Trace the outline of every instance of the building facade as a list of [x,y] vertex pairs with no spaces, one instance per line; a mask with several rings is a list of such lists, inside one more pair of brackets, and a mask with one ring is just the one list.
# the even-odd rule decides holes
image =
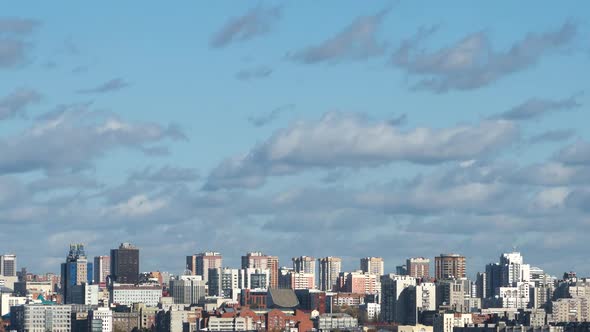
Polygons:
[[337,284],[337,279],[341,271],[342,261],[339,257],[326,257],[324,258],[318,259],[319,269],[319,289],[323,291],[330,291],[334,290]]
[[450,279],[455,278],[457,279],[466,277],[466,261],[465,257],[457,254],[442,254],[439,256],[435,257],[435,277],[437,280],[444,279]]
[[121,243],[118,249],[111,249],[110,256],[110,270],[111,276],[114,282],[125,284],[135,284],[139,283],[139,249],[129,243]]

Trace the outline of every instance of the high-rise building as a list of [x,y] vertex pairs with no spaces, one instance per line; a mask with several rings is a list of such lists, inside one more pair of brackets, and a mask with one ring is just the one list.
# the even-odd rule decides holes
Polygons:
[[268,269],[256,268],[248,268],[244,269],[239,269],[239,285],[241,289],[268,289],[269,286],[270,272]]
[[524,264],[522,255],[518,252],[512,252],[510,253],[504,253],[500,256],[501,282],[500,282],[503,287],[509,287],[514,285],[519,282],[530,282],[530,264]]
[[342,262],[340,258],[336,257],[326,257],[324,258],[318,259],[319,267],[319,289],[323,291],[331,291],[335,288],[337,279],[341,271],[341,266]]
[[374,274],[380,276],[384,274],[384,263],[383,258],[379,257],[364,257],[366,258],[361,258],[360,263],[361,270],[362,272]]
[[71,244],[68,255],[66,258],[66,262],[61,264],[61,287],[64,303],[68,304],[73,303],[79,303],[85,299],[82,298],[74,298],[73,287],[85,284],[91,284],[93,276],[92,267],[92,263],[88,263],[85,252],[84,244]]
[[110,254],[110,271],[113,281],[122,284],[135,284],[139,283],[139,249],[129,243],[121,243],[118,249],[111,249]]
[[380,276],[366,272],[364,272],[360,271],[348,272],[340,272],[337,283],[339,291],[351,293],[362,294],[374,294],[379,293],[381,289],[380,280]]
[[486,278],[485,287],[486,291],[485,294],[486,298],[494,298],[497,294],[497,289],[502,286],[501,281],[501,273],[502,275],[501,266],[497,263],[491,263],[486,265],[486,273],[485,271]]
[[17,266],[16,261],[17,263],[16,255],[12,254],[6,254],[4,255],[0,255],[0,276],[4,276],[15,277],[17,276]]
[[422,257],[412,258],[407,259],[406,264],[407,274],[410,276],[421,279],[427,279],[430,277],[429,270],[429,266],[430,260]]
[[201,303],[204,299],[206,295],[205,290],[205,282],[206,281],[202,280],[202,276],[194,275],[188,276],[181,276],[177,279],[170,281],[170,287],[175,304],[197,304]]
[[315,257],[305,256],[302,256],[298,257],[292,258],[293,266],[294,271],[300,273],[304,273],[313,275],[315,281],[316,269],[316,262],[314,258]]
[[436,279],[462,278],[466,278],[466,261],[465,257],[457,254],[442,254],[439,256],[435,257],[435,275]]
[[209,282],[209,269],[220,268],[222,267],[222,255],[218,252],[203,252],[186,257],[186,269],[191,272],[192,275],[198,275],[202,276],[205,282]]
[[278,288],[278,280],[279,276],[278,272],[279,268],[279,261],[277,256],[270,256],[266,255],[261,252],[248,252],[246,255],[241,257],[241,265],[242,269],[251,268],[255,268],[268,269],[270,272],[270,288]]
[[[415,311],[410,306],[415,295],[413,291],[416,284],[416,278],[404,275],[398,275],[390,274],[381,276],[381,294],[382,298],[381,307],[381,313],[384,321],[389,322],[396,322],[400,324],[410,324],[414,319],[415,315]],[[408,315],[411,311],[414,315]]]
[[110,256],[94,256],[94,283],[98,284],[105,283],[107,278],[110,274]]

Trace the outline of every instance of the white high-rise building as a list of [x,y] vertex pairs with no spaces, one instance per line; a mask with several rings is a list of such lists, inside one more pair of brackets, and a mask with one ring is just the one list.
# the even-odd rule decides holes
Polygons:
[[407,307],[411,304],[412,294],[405,289],[416,286],[416,278],[405,275],[388,274],[381,277],[381,313],[384,321],[391,322],[396,322],[400,324],[412,323],[415,317],[408,317],[407,313],[411,311]]
[[202,276],[196,275],[184,275],[175,280],[170,280],[170,287],[175,304],[196,304],[201,303],[204,299],[206,295],[206,282],[204,281]]
[[93,281],[95,284],[106,283],[106,279],[110,274],[110,256],[94,256],[94,276]]
[[505,253],[500,256],[501,282],[501,286],[508,287],[512,286],[519,282],[529,282],[531,279],[530,264],[525,264],[522,255],[518,252],[512,252],[510,253]]

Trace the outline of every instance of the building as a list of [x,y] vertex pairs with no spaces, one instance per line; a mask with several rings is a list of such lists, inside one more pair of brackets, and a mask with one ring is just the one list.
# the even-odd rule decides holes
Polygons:
[[209,317],[208,321],[207,326],[208,331],[250,331],[254,330],[252,318],[248,317]]
[[10,313],[10,308],[14,306],[19,306],[27,302],[27,297],[23,296],[16,296],[8,292],[3,291],[2,287],[0,287],[0,318]]
[[366,272],[358,271],[352,272],[344,272],[340,273],[338,280],[338,287],[339,291],[347,292],[351,293],[368,294],[378,294],[381,289],[380,280],[380,276]]
[[530,297],[531,284],[528,282],[515,282],[514,286],[506,287],[499,287],[497,297],[498,295],[499,301],[498,306],[502,308],[507,308],[524,309],[528,308],[531,296]]
[[496,296],[496,292],[498,287],[502,286],[502,270],[500,264],[496,263],[491,263],[486,266],[486,273],[485,271],[486,279],[485,287],[486,291],[486,298],[492,298]]
[[315,289],[315,275],[310,273],[298,272],[290,270],[292,271],[286,271],[286,273],[280,275],[280,288],[289,288],[293,290],[310,289]]
[[586,297],[579,297],[575,298],[561,298],[551,302],[551,314],[548,320],[553,323],[586,322],[590,322],[590,298]]
[[65,304],[76,303],[80,303],[80,299],[75,300],[72,296],[73,295],[72,288],[75,286],[92,283],[93,274],[92,267],[92,263],[88,263],[85,252],[84,244],[71,244],[68,255],[66,258],[66,262],[61,264],[61,288],[63,299]]
[[360,267],[361,271],[367,273],[374,274],[380,277],[384,274],[384,263],[383,258],[379,257],[364,257],[366,258],[361,258],[360,263]]
[[74,304],[94,305],[98,305],[99,301],[99,289],[98,285],[92,285],[85,283],[79,285],[73,285],[70,290],[71,294],[69,303]]
[[269,269],[270,275],[269,288],[278,288],[279,271],[279,261],[277,256],[271,256],[265,255],[261,252],[250,252],[241,257],[241,265],[242,269],[251,268]]
[[95,320],[100,320],[101,326],[101,332],[113,332],[113,312],[109,308],[105,307],[98,307],[98,308],[90,310],[88,314],[88,321],[91,322]]
[[334,314],[323,314],[318,316],[315,320],[315,328],[320,331],[347,330],[352,330],[358,328],[358,319],[354,318],[347,314],[341,313],[336,313]]
[[139,283],[139,249],[129,243],[121,243],[118,249],[111,249],[110,254],[110,267],[111,277],[114,282],[122,284],[135,284]]
[[524,263],[522,255],[518,252],[512,252],[510,253],[503,253],[500,257],[500,282],[501,286],[506,287],[513,286],[519,282],[530,282],[530,265]]
[[366,313],[367,320],[370,321],[376,321],[379,317],[381,310],[381,305],[377,303],[366,303],[359,305],[359,309],[363,312]]
[[387,322],[396,322],[400,324],[406,324],[407,321],[413,322],[415,319],[415,308],[411,304],[413,295],[411,294],[416,284],[416,278],[392,274],[381,276],[381,312],[383,320]]
[[186,269],[191,272],[192,275],[197,275],[202,276],[204,281],[207,283],[209,282],[209,269],[221,268],[223,262],[222,255],[218,252],[208,251],[196,254],[186,257]]
[[170,281],[170,288],[171,294],[174,299],[174,303],[179,304],[195,304],[202,303],[205,298],[206,294],[205,289],[206,287],[205,282],[202,278],[202,276],[194,275],[189,276],[180,276],[178,279]]
[[244,269],[240,269],[238,277],[239,287],[241,289],[268,289],[270,280],[270,272],[268,269],[256,268],[248,268]]
[[135,303],[143,303],[147,306],[157,306],[162,296],[162,290],[161,286],[148,284],[147,285],[141,284],[124,284],[114,283],[110,288],[110,303],[113,304],[125,305],[130,306]]
[[7,254],[3,255],[0,255],[0,276],[15,277],[17,276],[17,260],[16,255],[12,254]]
[[69,305],[53,305],[31,304],[17,306],[12,308],[11,315],[11,329],[20,332],[31,332],[38,331],[42,332],[46,331],[59,332],[69,332],[72,330],[71,323],[71,311],[72,307]]
[[430,260],[422,257],[416,258],[409,258],[406,262],[406,266],[407,274],[412,277],[420,279],[428,279],[430,276],[429,272]]
[[433,332],[453,332],[455,327],[465,327],[466,325],[473,324],[472,314],[457,313],[444,313],[442,314],[436,314],[434,318]]
[[[300,273],[312,274],[313,275],[315,280],[316,271],[316,262],[314,257],[306,256],[299,256],[301,257],[296,257],[292,258],[293,268],[294,271]],[[314,282],[314,286],[315,285],[315,281]]]
[[319,289],[323,291],[331,291],[335,289],[336,285],[337,279],[341,271],[342,260],[337,257],[327,257],[318,259],[319,269]]
[[457,279],[466,277],[466,261],[465,257],[457,254],[442,254],[439,256],[435,257],[435,277],[437,280],[444,279],[450,279],[455,278]]
[[102,284],[106,283],[107,278],[110,274],[110,256],[94,256],[94,275],[93,282],[97,284]]

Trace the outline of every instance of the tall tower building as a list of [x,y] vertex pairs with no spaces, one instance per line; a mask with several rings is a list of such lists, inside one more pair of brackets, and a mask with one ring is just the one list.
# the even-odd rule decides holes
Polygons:
[[364,257],[366,258],[361,258],[360,263],[360,265],[362,272],[373,274],[380,276],[384,275],[384,263],[383,258],[379,257]]
[[415,278],[422,279],[427,279],[430,277],[429,272],[429,266],[430,260],[426,258],[420,257],[418,258],[411,258],[407,259],[406,264],[407,274]]
[[241,265],[242,269],[253,268],[264,269],[268,269],[270,272],[270,279],[269,288],[278,288],[278,277],[279,261],[277,256],[270,256],[266,255],[261,252],[248,252],[246,255],[241,257]]
[[455,278],[466,278],[466,261],[465,257],[458,254],[440,254],[440,256],[435,257],[435,276],[437,280]]
[[0,255],[0,275],[3,276],[10,276],[14,277],[18,274],[16,274],[17,270],[17,264],[16,255],[12,254],[7,254],[3,255]]
[[98,284],[106,282],[106,278],[110,275],[110,256],[94,256],[94,283]]
[[314,274],[315,276],[316,266],[315,260],[313,257],[307,256],[299,256],[301,257],[296,257],[292,258],[293,266],[293,268],[295,272],[303,273],[307,273]]
[[341,265],[342,263],[341,258],[335,257],[326,257],[324,258],[318,259],[319,267],[319,289],[323,291],[331,291],[335,288],[338,277],[341,271]]
[[205,282],[209,282],[209,269],[216,269],[222,267],[222,255],[218,252],[203,252],[191,256],[187,256],[186,261],[186,269],[190,271],[192,275],[198,275],[202,276]]
[[73,290],[76,286],[86,284],[91,284],[93,275],[92,268],[92,263],[88,263],[85,252],[84,244],[71,244],[68,255],[66,258],[66,262],[61,264],[61,286],[64,303],[68,304],[73,303],[78,303],[80,299],[74,299],[74,294]]
[[507,287],[511,286],[515,286],[519,282],[530,282],[530,264],[525,264],[522,255],[518,252],[513,252],[511,253],[505,253],[500,256],[500,267],[501,271],[500,280],[501,286]]
[[110,254],[110,272],[114,282],[126,284],[135,284],[139,283],[139,249],[129,243],[121,243],[118,249],[111,249]]

